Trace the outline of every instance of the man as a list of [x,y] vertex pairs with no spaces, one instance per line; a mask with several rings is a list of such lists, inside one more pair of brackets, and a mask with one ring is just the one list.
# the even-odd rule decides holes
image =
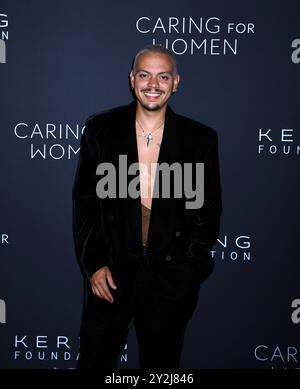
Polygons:
[[[221,196],[218,157],[217,135],[215,131],[197,122],[174,113],[167,104],[171,96],[177,89],[180,81],[175,60],[169,51],[158,45],[150,45],[141,50],[135,57],[133,68],[130,73],[130,82],[136,98],[130,105],[117,108],[90,118],[81,142],[81,153],[74,188],[74,233],[76,252],[86,278],[86,302],[82,319],[79,368],[100,368],[116,366],[116,361],[125,346],[130,322],[134,319],[139,351],[139,365],[143,368],[159,367],[178,368],[186,326],[196,308],[199,286],[213,271],[213,261],[210,251],[218,236],[221,211]],[[180,167],[204,163],[204,205],[195,209],[187,206],[187,197],[184,191],[181,197],[175,195],[175,183],[170,183],[170,196],[154,196],[156,185],[161,181],[158,173],[160,165],[174,166],[174,162]],[[132,177],[124,175],[123,168],[119,163],[120,156],[126,157],[127,167],[137,163],[143,168],[133,176],[138,180],[139,196],[134,196],[129,182],[127,196],[120,195],[120,187]],[[108,176],[117,180],[116,196],[102,196],[105,189],[103,182],[106,163],[115,167],[117,175]],[[106,188],[111,184],[108,179]],[[195,180],[195,170],[192,175]]]

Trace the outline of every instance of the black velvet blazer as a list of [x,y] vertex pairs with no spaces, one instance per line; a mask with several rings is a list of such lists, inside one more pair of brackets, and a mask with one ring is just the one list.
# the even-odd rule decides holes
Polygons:
[[[214,263],[210,251],[218,236],[221,212],[222,208],[218,154],[218,141],[216,131],[195,121],[176,114],[168,107],[166,113],[164,132],[157,163],[204,163],[204,205],[199,209],[185,209],[185,195],[181,198],[153,198],[148,236],[149,266],[162,289],[162,293],[174,299],[182,297],[197,290],[200,285],[212,272]],[[96,193],[96,185],[101,177],[96,175],[96,169],[99,163],[110,162],[114,164],[118,172],[119,155],[127,155],[127,166],[134,162],[138,163],[138,155],[135,126],[136,102],[94,116],[88,119],[85,131],[82,137],[80,154],[73,192],[73,228],[76,254],[83,271],[88,278],[98,269],[106,265],[119,270],[133,266],[141,260],[142,241],[141,198],[112,198],[100,199]],[[128,176],[129,183],[135,176]]]

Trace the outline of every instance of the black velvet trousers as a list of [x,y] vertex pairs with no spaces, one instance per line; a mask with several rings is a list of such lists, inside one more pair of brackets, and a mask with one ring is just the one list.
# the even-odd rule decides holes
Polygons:
[[[196,307],[198,294],[194,294],[180,300],[173,301],[161,295],[154,282],[147,259],[146,249],[140,263],[126,269],[115,271],[112,267],[112,274],[118,289],[112,292],[114,299],[114,303],[110,303],[93,296],[89,296],[88,303],[84,309],[80,337],[80,356],[78,364],[79,369],[117,368],[120,355],[126,343],[130,323],[133,318],[138,344],[139,368],[179,368],[183,343],[187,325]],[[123,277],[124,273],[128,276]]]

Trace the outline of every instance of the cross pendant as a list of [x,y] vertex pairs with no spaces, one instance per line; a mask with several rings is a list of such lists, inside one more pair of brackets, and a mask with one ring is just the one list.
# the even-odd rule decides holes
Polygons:
[[152,135],[153,134],[149,133],[146,135],[147,143],[147,147],[148,147],[150,142],[153,138],[152,139]]

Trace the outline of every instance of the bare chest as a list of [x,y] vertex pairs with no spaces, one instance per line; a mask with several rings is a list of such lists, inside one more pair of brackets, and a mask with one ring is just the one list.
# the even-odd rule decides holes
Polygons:
[[154,185],[156,168],[156,164],[158,160],[160,150],[160,146],[162,138],[162,134],[149,142],[149,146],[147,146],[147,140],[143,137],[137,137],[138,154],[139,160],[140,174],[141,196],[142,203],[149,208],[151,208],[153,189]]

